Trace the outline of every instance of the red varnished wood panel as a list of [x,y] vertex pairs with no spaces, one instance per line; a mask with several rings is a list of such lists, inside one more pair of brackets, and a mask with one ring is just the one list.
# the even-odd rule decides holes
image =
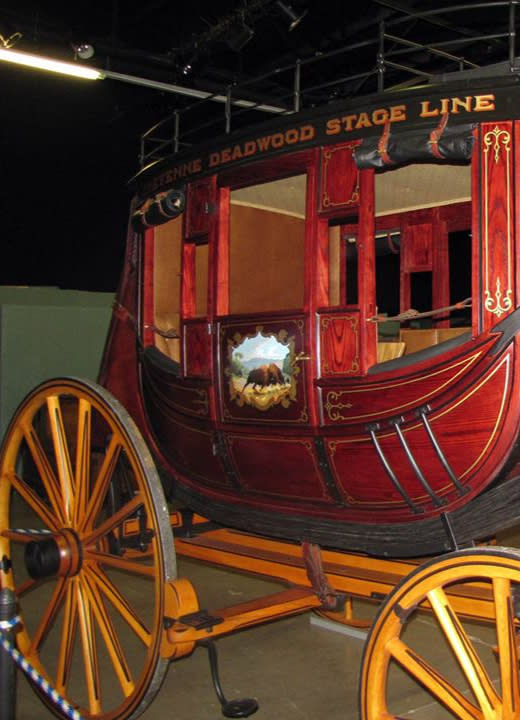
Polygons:
[[219,214],[218,227],[218,241],[215,250],[216,259],[214,263],[216,270],[216,278],[215,309],[217,315],[227,315],[229,312],[229,274],[230,230],[230,192],[229,187],[219,188],[218,197]]
[[153,390],[159,396],[159,400],[163,407],[184,414],[198,418],[210,418],[210,383],[198,380],[190,380],[178,377],[173,371],[174,364],[166,357],[154,356],[160,358],[160,362],[151,358],[149,350],[143,354],[143,372],[145,380],[145,385],[149,391]]
[[[432,292],[433,308],[447,307],[450,303],[450,278],[448,234],[446,221],[441,220],[439,209],[435,208],[432,213],[433,219],[433,236],[436,240],[432,244]],[[448,314],[444,317],[439,316],[436,323],[436,327],[450,327],[450,318]],[[457,267],[451,272],[458,272]],[[462,296],[456,300],[463,300]]]
[[404,371],[399,378],[385,381],[359,384],[354,383],[344,388],[336,384],[332,387],[321,387],[323,421],[325,425],[335,425],[370,422],[403,414],[411,409],[433,401],[441,395],[452,390],[456,383],[463,382],[465,378],[478,364],[485,354],[485,346],[475,347],[471,345],[463,357],[458,357],[415,375],[405,375]]
[[501,320],[515,308],[514,269],[514,217],[513,176],[513,122],[485,123],[481,125],[481,187],[482,201],[481,221],[482,265],[481,269],[483,293],[483,329],[488,329]]
[[367,321],[377,313],[376,301],[375,252],[375,182],[373,170],[367,169],[360,172],[360,183],[361,201],[359,211],[358,242],[358,301],[360,309],[361,349],[361,372],[366,373],[369,368],[377,362],[377,324]]
[[182,289],[181,293],[182,307],[182,315],[186,318],[193,317],[196,312],[196,296],[195,273],[195,266],[196,248],[193,243],[185,243],[183,247],[182,262]]
[[184,324],[184,348],[185,374],[190,377],[200,377],[209,378],[211,367],[211,335],[209,331],[208,321],[189,321]]
[[[520,121],[516,120],[514,124],[514,137],[515,159],[515,183],[517,188],[520,181]],[[515,237],[520,238],[520,192],[514,192],[515,206]],[[520,268],[520,242],[515,242],[515,267]],[[515,273],[516,284],[515,289],[517,298],[520,297],[520,272]]]
[[[508,441],[502,434],[507,420],[512,383],[512,351],[492,366],[480,379],[446,405],[433,410],[428,418],[438,442],[455,474],[471,493],[481,490],[493,477],[490,467],[495,473],[500,465],[501,454],[492,455],[496,446],[501,442],[503,453]],[[349,438],[330,438],[327,443],[336,480],[346,494],[350,506],[362,512],[369,510],[374,519],[410,519],[414,516],[384,470],[367,433]],[[434,492],[449,506],[453,503],[460,504],[464,502],[437,457],[421,420],[411,418],[401,426],[404,437],[423,474]],[[432,500],[419,481],[407,457],[394,428],[388,424],[380,424],[376,434],[385,457],[412,501],[428,515],[435,509]]]
[[418,272],[432,270],[432,242],[433,222],[431,217],[428,222],[406,224],[403,230],[402,255],[402,270],[405,272]]
[[321,177],[319,201],[320,212],[340,210],[344,211],[350,208],[356,208],[359,204],[360,197],[359,182],[359,171],[356,166],[353,157],[353,151],[360,141],[356,141],[322,148],[321,159]]
[[240,478],[240,483],[247,492],[283,499],[298,500],[304,502],[316,502],[331,503],[332,501],[320,476],[317,459],[314,452],[312,440],[287,437],[231,434],[227,436],[230,455]]
[[139,313],[138,300],[140,293],[138,285],[139,277],[136,262],[136,256],[142,261],[142,248],[137,247],[138,237],[130,223],[127,236],[124,265],[110,324],[98,378],[98,382],[109,390],[123,405],[138,425],[141,431],[146,434],[147,426],[140,395],[137,349],[137,320]]
[[192,239],[209,232],[211,218],[215,211],[215,178],[213,177],[190,183],[188,187],[186,213],[185,238]]
[[[165,377],[151,371],[150,366],[145,366],[142,381],[143,394],[148,416],[148,423],[159,448],[165,459],[175,470],[188,476],[195,482],[203,486],[228,488],[230,484],[222,465],[214,451],[214,437],[211,424],[181,415],[176,410],[176,403],[185,401],[189,396],[190,390],[186,388],[184,396],[174,382],[169,384]],[[195,398],[200,398],[202,411],[206,412],[206,405],[203,394],[195,394]],[[191,399],[190,409],[194,414],[199,406],[196,399]],[[199,390],[205,390],[202,385]]]
[[204,486],[220,488],[230,488],[231,485],[218,458],[214,452],[214,438],[212,432],[204,428],[195,426],[170,414],[158,416],[154,417],[154,426],[158,435],[161,439],[160,446],[165,456],[178,471],[189,477],[192,481]]
[[148,228],[144,234],[143,271],[142,270],[143,278],[142,312],[143,320],[142,336],[144,346],[150,345],[154,343],[154,331],[151,329],[154,324],[154,295],[153,288],[154,266],[154,228]]
[[323,313],[319,315],[320,369],[320,376],[351,375],[358,375],[360,371],[360,316],[359,311],[352,311],[339,314]]
[[276,158],[260,160],[236,168],[220,171],[218,178],[219,186],[229,186],[233,188],[237,188],[306,172],[308,167],[312,164],[314,157],[314,149],[292,153]]

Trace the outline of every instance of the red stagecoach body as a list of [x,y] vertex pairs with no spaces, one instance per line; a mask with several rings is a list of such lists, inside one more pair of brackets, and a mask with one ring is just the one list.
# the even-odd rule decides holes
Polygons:
[[[104,357],[101,381],[125,405],[136,420],[180,498],[203,515],[231,526],[292,539],[311,538],[321,545],[395,555],[443,550],[453,526],[459,538],[480,538],[508,520],[504,513],[516,491],[515,458],[520,419],[518,341],[520,318],[517,260],[520,106],[516,76],[434,86],[347,102],[277,119],[149,165],[134,180],[134,195],[124,269]],[[411,307],[423,312],[411,318],[402,315]]]
[[[399,40],[379,26],[378,93],[300,112],[279,112],[275,119],[154,160],[135,177],[124,265],[98,383],[63,377],[43,383],[25,398],[10,423],[0,454],[0,588],[20,606],[15,641],[61,706],[98,720],[135,720],[154,699],[171,661],[191,653],[198,644],[208,647],[212,677],[225,716],[246,718],[258,708],[256,699],[226,701],[219,684],[213,640],[233,631],[314,609],[355,628],[368,628],[364,612],[358,618],[354,600],[383,601],[366,642],[360,677],[360,716],[365,720],[402,716],[432,708],[432,700],[458,718],[518,717],[520,551],[501,547],[468,547],[520,523],[520,77],[515,59],[515,1],[508,2],[508,33],[474,37],[470,43],[508,38],[509,63],[382,93],[385,68],[409,69],[383,55],[384,39]],[[196,592],[187,577],[177,578],[175,553],[237,571],[253,572],[291,586],[220,610],[200,610]],[[407,50],[420,48],[466,67],[466,60],[404,39]],[[167,506],[156,465],[181,510]],[[311,95],[299,92],[301,63],[295,69],[295,104]],[[447,11],[404,12],[413,21]],[[456,47],[468,39],[468,27],[456,28]],[[417,557],[456,550],[418,565]],[[231,122],[231,88],[226,99],[226,121]]]

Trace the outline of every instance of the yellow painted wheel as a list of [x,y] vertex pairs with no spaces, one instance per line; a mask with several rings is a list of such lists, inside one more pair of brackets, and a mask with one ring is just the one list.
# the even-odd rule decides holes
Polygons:
[[520,551],[494,547],[460,551],[429,562],[406,577],[389,596],[377,615],[367,640],[362,667],[360,695],[361,717],[365,720],[389,720],[395,718],[461,718],[465,720],[512,720],[520,718],[520,689],[518,655],[518,620],[520,592]]
[[[164,583],[175,578],[175,556],[166,503],[152,458],[135,424],[119,403],[106,390],[88,381],[69,378],[50,381],[36,388],[20,405],[7,431],[0,455],[0,586],[12,588],[18,597],[22,625],[16,639],[20,651],[68,702],[86,718],[101,720],[120,720],[137,717],[154,698],[169,664],[159,654],[163,623]],[[54,704],[41,692],[42,699],[56,712]]]

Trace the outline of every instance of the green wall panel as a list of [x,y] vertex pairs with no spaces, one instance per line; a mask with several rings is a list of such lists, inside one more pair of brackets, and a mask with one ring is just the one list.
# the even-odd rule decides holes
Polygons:
[[111,308],[114,296],[110,293],[93,293],[45,288],[0,288],[0,438],[4,434],[11,416],[24,396],[39,383],[53,377],[71,375],[96,380],[111,314]]

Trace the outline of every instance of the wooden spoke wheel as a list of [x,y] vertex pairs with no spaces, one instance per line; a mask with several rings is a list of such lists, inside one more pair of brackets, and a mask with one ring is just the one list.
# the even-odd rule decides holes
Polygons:
[[388,720],[405,717],[442,719],[456,717],[465,720],[511,720],[520,718],[519,641],[520,551],[495,547],[456,552],[421,566],[402,581],[388,597],[378,614],[368,637],[363,659],[360,694],[361,716],[364,720]]
[[[20,651],[68,702],[85,717],[102,720],[118,720],[137,717],[154,698],[169,664],[159,653],[163,621],[164,583],[175,577],[175,554],[166,503],[152,458],[136,426],[121,405],[107,392],[94,383],[72,379],[58,379],[39,386],[22,402],[8,429],[0,456],[0,585],[13,589],[18,597],[22,625],[16,639]],[[42,698],[56,712],[56,706],[41,692]]]

